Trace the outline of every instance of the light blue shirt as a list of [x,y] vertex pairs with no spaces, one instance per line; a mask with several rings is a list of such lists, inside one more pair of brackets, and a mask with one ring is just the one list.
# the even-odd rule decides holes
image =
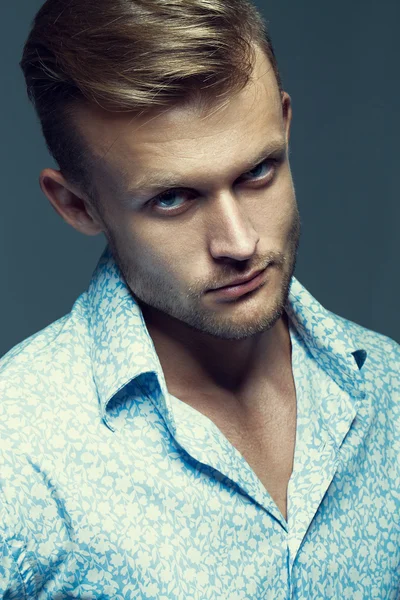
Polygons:
[[125,600],[135,599],[185,600],[400,599],[400,346],[394,341],[329,312],[293,277],[287,304],[297,402],[297,428],[293,471],[288,486],[288,513],[287,522],[248,463],[208,417],[168,393],[163,372],[140,309],[130,293],[107,247],[87,289],[76,301],[70,313],[13,348],[0,362],[0,592],[2,598],[61,600],[65,598]]

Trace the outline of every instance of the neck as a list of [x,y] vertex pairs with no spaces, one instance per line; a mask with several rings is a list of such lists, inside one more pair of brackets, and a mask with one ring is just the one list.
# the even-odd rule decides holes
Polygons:
[[291,368],[291,345],[288,324],[288,318],[285,312],[279,320],[269,330],[242,340],[228,340],[217,338],[188,327],[183,323],[165,315],[162,316],[148,307],[143,307],[143,315],[162,367],[167,387],[170,393],[180,398],[194,391],[208,395],[217,392],[223,396],[231,396],[239,400],[253,396],[255,391],[270,384],[274,388],[286,382]]

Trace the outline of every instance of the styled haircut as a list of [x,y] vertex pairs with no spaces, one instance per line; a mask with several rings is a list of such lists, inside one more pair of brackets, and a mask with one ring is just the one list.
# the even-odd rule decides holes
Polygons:
[[48,149],[65,178],[84,192],[96,203],[96,196],[90,166],[94,158],[74,122],[74,110],[78,103],[95,104],[110,112],[130,112],[134,116],[196,101],[210,106],[224,96],[237,92],[244,88],[251,76],[255,59],[254,44],[264,50],[271,64],[280,90],[282,86],[273,49],[264,20],[254,5],[246,0],[47,0],[37,13],[24,48],[20,64],[26,81],[28,97],[35,107]]

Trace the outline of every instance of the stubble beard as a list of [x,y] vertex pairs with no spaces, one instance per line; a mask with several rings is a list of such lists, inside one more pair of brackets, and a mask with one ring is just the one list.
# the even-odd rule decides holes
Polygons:
[[[155,276],[132,266],[118,251],[117,245],[111,234],[107,236],[112,254],[124,280],[133,298],[137,302],[143,313],[147,313],[149,307],[177,320],[192,329],[220,339],[233,340],[241,340],[261,333],[272,328],[283,315],[289,294],[292,277],[295,270],[301,232],[300,216],[296,205],[292,226],[289,233],[289,250],[286,256],[281,253],[272,253],[271,269],[278,269],[281,274],[280,288],[275,301],[268,311],[260,315],[258,319],[252,322],[247,319],[240,322],[236,320],[222,316],[219,311],[204,309],[201,305],[202,298],[204,293],[193,292],[189,289],[181,300],[176,291],[164,278]],[[254,293],[258,294],[263,293],[262,288]]]

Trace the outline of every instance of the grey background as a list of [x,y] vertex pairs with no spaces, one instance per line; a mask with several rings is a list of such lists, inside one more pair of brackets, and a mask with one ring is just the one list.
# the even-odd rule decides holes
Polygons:
[[[303,226],[296,275],[303,285],[329,310],[400,342],[400,320],[398,316],[399,280],[399,234],[400,203],[398,198],[399,74],[398,24],[400,16],[399,0],[361,1],[282,0],[267,2],[260,0],[258,4],[267,18],[286,90],[292,95],[294,114],[291,142],[291,162]],[[3,92],[1,96],[2,130],[1,159],[2,199],[0,206],[0,259],[2,290],[0,297],[0,355],[22,340],[69,312],[77,296],[87,288],[92,272],[105,245],[105,237],[85,237],[74,230],[59,217],[39,188],[38,179],[41,168],[54,165],[46,150],[35,114],[26,96],[23,78],[18,65],[31,20],[42,3],[38,0],[15,0],[2,6],[1,37]]]

